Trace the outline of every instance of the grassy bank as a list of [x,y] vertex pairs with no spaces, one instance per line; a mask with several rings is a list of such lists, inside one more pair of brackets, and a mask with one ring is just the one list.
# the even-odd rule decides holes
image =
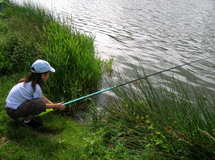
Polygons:
[[45,127],[41,130],[37,131],[17,125],[7,117],[4,109],[5,99],[10,89],[29,69],[30,64],[37,58],[42,58],[47,60],[55,67],[57,72],[51,75],[49,82],[45,88],[46,94],[54,101],[71,99],[92,92],[97,88],[101,74],[101,61],[94,56],[93,38],[72,30],[67,26],[63,24],[59,24],[53,17],[42,10],[28,6],[22,7],[6,2],[1,6],[0,23],[0,123],[0,160],[12,160],[16,159],[25,160],[38,160],[48,159],[55,160],[59,159],[68,160],[120,160],[118,159],[128,160],[213,160],[215,156],[215,124],[214,95],[208,95],[203,89],[199,89],[186,86],[177,81],[172,82],[172,90],[167,90],[163,88],[154,88],[149,81],[142,81],[138,85],[138,90],[135,90],[131,87],[126,89],[114,90],[120,99],[114,104],[106,107],[102,113],[93,105],[90,109],[88,115],[89,120],[88,123],[82,124],[75,122],[72,117],[52,112],[42,117]]
[[54,113],[48,114],[42,118],[44,122],[44,127],[41,131],[36,131],[29,128],[25,128],[14,123],[6,114],[4,108],[6,96],[13,85],[28,72],[33,61],[39,58],[49,61],[56,69],[56,73],[50,76],[50,81],[45,88],[45,93],[52,101],[67,100],[92,91],[97,89],[101,75],[101,61],[95,57],[93,38],[70,29],[67,25],[61,24],[50,15],[43,10],[29,6],[18,6],[3,0],[0,4],[1,11],[0,16],[0,104],[0,160],[10,160],[19,159],[26,160],[63,159],[67,160],[76,159],[89,159],[85,139],[89,137],[89,129],[86,125],[77,123],[73,121],[72,117],[65,117]]
[[5,1],[2,7],[1,15],[0,28],[0,65],[1,75],[12,74],[18,72],[27,72],[32,62],[39,58],[47,60],[56,69],[56,73],[51,76],[45,91],[48,96],[57,101],[64,99],[66,101],[96,90],[98,87],[101,74],[101,62],[95,55],[94,44],[94,40],[92,37],[82,34],[66,25],[58,22],[53,16],[38,8],[27,5],[23,7],[15,5]]
[[63,159],[67,160],[74,159],[86,159],[86,154],[84,153],[85,143],[84,138],[88,137],[88,128],[84,125],[76,123],[70,119],[53,113],[42,117],[45,125],[44,129],[40,131],[36,131],[29,128],[24,127],[17,125],[12,121],[9,118],[6,114],[4,109],[5,99],[7,94],[9,90],[16,81],[23,75],[15,74],[11,76],[2,76],[0,79],[1,92],[0,93],[0,103],[1,107],[0,112],[0,160],[13,160],[17,159],[28,160],[33,160],[56,159]]

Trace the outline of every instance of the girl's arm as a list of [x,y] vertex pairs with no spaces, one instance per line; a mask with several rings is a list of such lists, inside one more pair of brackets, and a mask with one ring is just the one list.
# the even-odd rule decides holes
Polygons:
[[54,103],[47,98],[48,97],[43,96],[42,98],[45,103],[48,104],[52,104]]
[[66,109],[65,108],[65,107],[63,103],[64,102],[55,104],[54,103],[47,98],[48,97],[43,96],[42,98],[43,100],[46,104],[46,108],[52,108],[62,110]]
[[59,103],[55,104],[51,103],[53,104],[46,104],[46,108],[52,108],[56,109],[63,110],[65,109],[65,105],[63,103]]

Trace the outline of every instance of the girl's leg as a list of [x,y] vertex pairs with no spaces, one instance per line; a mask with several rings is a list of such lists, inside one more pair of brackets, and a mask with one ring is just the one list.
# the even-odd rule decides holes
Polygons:
[[44,101],[43,102],[42,98],[37,98],[39,99],[33,99],[26,102],[21,105],[15,110],[8,108],[6,108],[7,113],[12,119],[17,120],[20,118],[24,118],[24,120],[29,120],[33,119],[34,116],[46,110],[46,105]]
[[45,111],[46,109],[46,105],[43,100],[42,98],[37,98],[39,99],[33,99],[26,102],[19,106],[17,110],[16,110],[18,118],[19,117],[27,117],[25,118],[29,117],[27,118],[32,119],[31,117],[32,117],[39,114],[40,113]]

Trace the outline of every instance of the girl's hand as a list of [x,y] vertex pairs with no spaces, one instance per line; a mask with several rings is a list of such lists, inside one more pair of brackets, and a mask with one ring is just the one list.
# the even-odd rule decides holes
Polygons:
[[60,102],[62,103],[57,103],[56,109],[63,110],[65,110],[65,107],[64,102]]

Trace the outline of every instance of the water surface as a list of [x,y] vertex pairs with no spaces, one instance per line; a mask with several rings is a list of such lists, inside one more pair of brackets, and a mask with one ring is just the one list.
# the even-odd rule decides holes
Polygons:
[[[173,75],[185,83],[191,84],[197,87],[203,87],[214,92],[215,88],[215,75],[214,71],[215,49],[214,45],[215,37],[215,1],[211,0],[140,0],[52,0],[31,0],[31,3],[35,3],[66,20],[80,31],[91,35],[95,37],[95,45],[98,56],[104,59],[114,58],[113,68],[115,73],[123,73],[129,79],[134,78],[134,68],[144,68],[146,73],[152,73],[198,59],[201,59],[210,56],[212,58],[181,68],[176,69],[171,72],[164,73],[162,79],[168,81]],[[23,3],[23,0],[15,0],[20,3]],[[116,78],[114,75],[112,78]]]

